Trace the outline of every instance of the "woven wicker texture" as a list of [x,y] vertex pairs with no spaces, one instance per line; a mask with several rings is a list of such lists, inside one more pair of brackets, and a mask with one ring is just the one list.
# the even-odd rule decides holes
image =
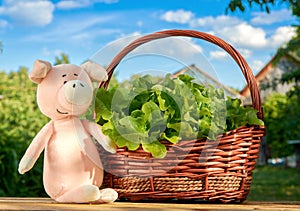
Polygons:
[[[111,154],[99,147],[100,154],[106,174],[105,175],[103,186],[113,188],[118,192],[121,199],[128,199],[133,201],[147,199],[202,199],[206,201],[234,202],[240,202],[244,201],[249,193],[252,180],[252,170],[254,169],[258,155],[261,139],[265,133],[265,128],[256,126],[243,126],[235,130],[230,131],[220,136],[214,141],[209,141],[205,139],[189,140],[185,140],[181,141],[175,145],[168,142],[163,142],[167,148],[168,152],[165,158],[161,159],[152,158],[150,153],[144,152],[141,147],[135,151],[130,151],[126,148],[119,148],[116,154]],[[263,115],[258,87],[252,72],[244,58],[230,45],[221,39],[212,35],[201,32],[189,30],[168,30],[147,35],[137,39],[128,45],[122,50],[115,57],[109,65],[107,69],[110,79],[114,70],[121,61],[130,51],[143,44],[152,40],[164,38],[172,36],[187,36],[202,39],[212,43],[224,49],[236,62],[244,75],[251,92],[252,101],[252,105],[258,112],[258,117],[262,119]],[[99,85],[107,87],[110,80]]]

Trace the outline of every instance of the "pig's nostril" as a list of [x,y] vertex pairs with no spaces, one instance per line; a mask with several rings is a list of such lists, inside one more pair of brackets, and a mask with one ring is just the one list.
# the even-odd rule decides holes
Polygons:
[[76,86],[76,84],[72,84],[74,85],[71,87],[75,88]]
[[83,87],[85,86],[81,83],[80,82],[81,87]]

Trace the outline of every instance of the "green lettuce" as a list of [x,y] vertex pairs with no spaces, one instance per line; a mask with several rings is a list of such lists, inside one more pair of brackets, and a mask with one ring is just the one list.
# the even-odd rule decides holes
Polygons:
[[132,81],[132,87],[128,88],[123,88],[117,87],[107,90],[100,88],[96,96],[95,104],[96,120],[98,124],[102,125],[102,131],[114,141],[118,147],[126,147],[130,150],[136,150],[141,146],[144,151],[151,153],[153,157],[162,158],[166,155],[167,151],[165,146],[159,141],[166,140],[174,144],[182,140],[189,140],[200,138],[206,138],[210,140],[215,140],[217,136],[227,131],[235,129],[243,125],[263,125],[263,121],[257,118],[257,111],[251,107],[243,107],[239,99],[225,98],[224,91],[210,86],[206,86],[193,82],[194,78],[185,74],[173,79],[171,75],[167,75],[158,83],[154,83],[153,77],[149,75],[139,77]]

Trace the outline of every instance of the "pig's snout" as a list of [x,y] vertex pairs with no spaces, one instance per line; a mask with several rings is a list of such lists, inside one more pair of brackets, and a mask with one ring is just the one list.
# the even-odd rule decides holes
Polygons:
[[93,93],[91,87],[84,82],[79,80],[71,80],[73,81],[68,81],[64,86],[64,91],[65,97],[68,103],[75,105],[79,105],[78,106],[86,104],[91,102],[93,95]]

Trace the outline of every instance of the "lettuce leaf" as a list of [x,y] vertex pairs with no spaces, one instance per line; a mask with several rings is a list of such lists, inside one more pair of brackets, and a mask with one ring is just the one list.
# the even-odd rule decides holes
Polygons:
[[225,98],[223,89],[217,89],[211,86],[206,86],[193,82],[194,78],[184,74],[174,79],[168,74],[157,84],[152,76],[148,75],[135,78],[130,89],[121,87],[105,90],[101,87],[96,96],[95,104],[96,119],[97,123],[102,125],[102,129],[103,133],[111,138],[116,143],[118,147],[126,147],[130,150],[135,150],[141,146],[147,152],[151,153],[153,157],[162,158],[167,154],[166,147],[159,141],[166,140],[174,144],[182,140],[201,138],[206,138],[212,141],[216,139],[217,135],[244,125],[263,125],[263,121],[257,118],[257,111],[251,107],[243,107],[239,99]]

